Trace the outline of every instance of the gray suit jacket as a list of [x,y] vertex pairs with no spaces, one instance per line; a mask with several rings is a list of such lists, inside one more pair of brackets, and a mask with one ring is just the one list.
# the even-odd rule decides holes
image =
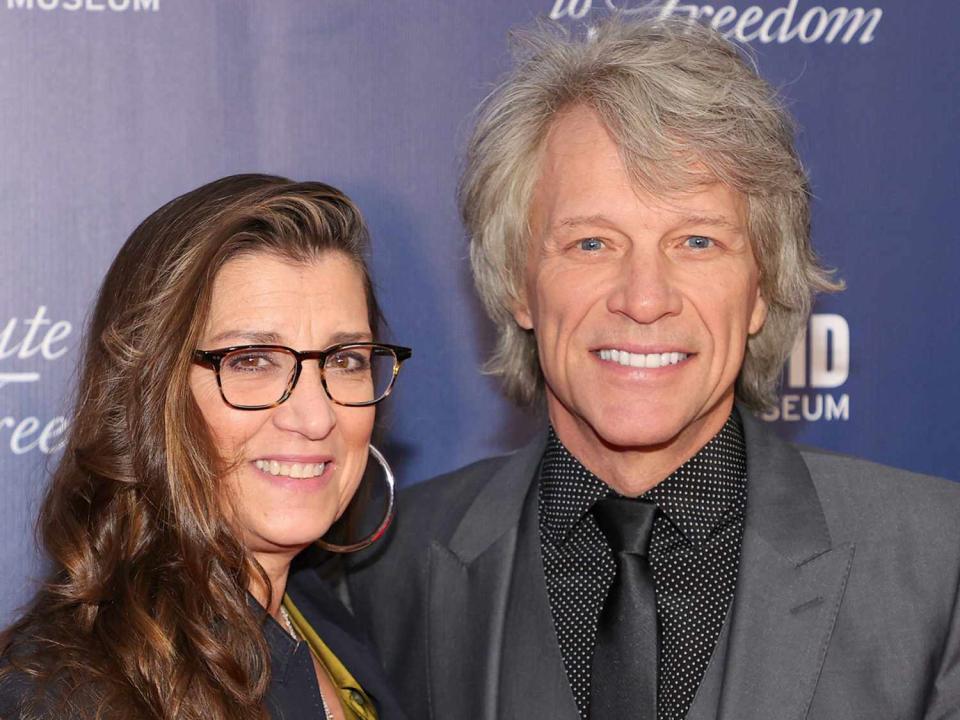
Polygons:
[[[810,719],[867,720],[960,719],[960,616],[957,597],[960,578],[960,485],[823,452],[795,449],[744,411],[748,459],[748,506],[737,589],[722,634],[688,718],[737,720]],[[376,555],[363,559],[347,578],[353,609],[374,637],[391,678],[412,718],[441,720],[579,719],[562,660],[546,593],[537,532],[536,477],[545,437],[512,455],[486,460],[402,493],[396,527]]]

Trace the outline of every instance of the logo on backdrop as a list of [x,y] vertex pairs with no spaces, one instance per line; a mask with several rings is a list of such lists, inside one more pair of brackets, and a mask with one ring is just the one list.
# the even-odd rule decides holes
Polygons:
[[[707,23],[726,37],[742,42],[776,43],[781,44],[796,40],[805,44],[817,43],[868,44],[873,41],[876,29],[883,15],[881,8],[839,7],[828,9],[820,5],[802,6],[799,0],[790,0],[781,6],[768,11],[754,4],[741,9],[731,4],[723,5],[681,3],[677,0],[667,0],[661,4],[660,17],[680,15]],[[603,6],[610,10],[627,14],[647,11],[648,0],[551,0],[553,4],[549,15],[550,19],[583,19],[590,11]]]
[[[48,362],[54,362],[64,356],[68,349],[66,342],[73,329],[71,323],[65,320],[51,321],[47,316],[47,308],[41,304],[31,318],[10,318],[0,330],[0,401],[6,401],[0,407],[7,406],[11,396],[24,386],[41,381],[41,374],[37,368]],[[20,455],[36,450],[47,455],[59,449],[67,423],[63,416],[57,416],[45,422],[35,416],[22,416],[0,412],[0,447],[7,446],[13,454]]]
[[784,375],[785,387],[777,406],[761,417],[765,420],[791,422],[848,421],[850,413],[850,395],[839,390],[849,378],[850,358],[850,336],[848,323],[842,316],[835,314],[812,314],[806,333],[796,343],[788,361]]
[[50,11],[59,10],[96,12],[101,11],[124,12],[128,11],[141,12],[158,12],[160,0],[6,0],[6,8],[10,10],[35,10]]

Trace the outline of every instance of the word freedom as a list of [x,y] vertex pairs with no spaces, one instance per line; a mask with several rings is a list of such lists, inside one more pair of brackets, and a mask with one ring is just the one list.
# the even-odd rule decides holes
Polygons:
[[159,11],[159,0],[6,0],[7,9],[33,10],[37,9],[45,11],[61,10],[94,12],[103,11],[123,12],[131,10],[135,12]]
[[[856,38],[860,45],[874,41],[874,33],[883,15],[882,9],[836,7],[829,10],[818,5],[798,13],[798,0],[791,0],[785,5],[768,12],[757,5],[751,5],[740,11],[732,5],[684,4],[676,0],[665,0],[660,9],[660,18],[672,15],[685,15],[691,20],[703,21],[729,38],[742,42],[786,43],[796,39],[805,44],[821,41],[829,45],[838,39],[841,44],[848,44]],[[601,0],[555,0],[549,17],[556,20],[564,18],[583,19]],[[604,0],[607,9],[627,14],[646,10],[647,3],[634,0]]]

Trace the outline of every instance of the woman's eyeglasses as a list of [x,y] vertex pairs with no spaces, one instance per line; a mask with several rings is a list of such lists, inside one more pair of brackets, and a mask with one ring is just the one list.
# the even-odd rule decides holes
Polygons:
[[315,360],[319,363],[321,383],[328,397],[337,404],[354,407],[377,404],[391,393],[402,363],[412,355],[411,348],[371,342],[337,344],[318,351],[297,351],[281,345],[242,345],[210,350],[195,350],[194,362],[212,368],[215,373],[222,398],[229,406],[242,410],[257,410],[275,407],[289,398],[300,377],[304,361]]

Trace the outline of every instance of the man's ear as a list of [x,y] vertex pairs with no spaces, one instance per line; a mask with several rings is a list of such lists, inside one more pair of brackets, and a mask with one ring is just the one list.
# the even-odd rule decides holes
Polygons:
[[520,327],[526,330],[532,330],[534,325],[532,315],[526,297],[525,291],[521,289],[520,294],[521,296],[513,300],[511,312],[515,320]]
[[748,327],[748,332],[750,336],[757,334],[762,328],[767,318],[768,308],[767,304],[762,294],[759,286],[758,286],[754,303]]

